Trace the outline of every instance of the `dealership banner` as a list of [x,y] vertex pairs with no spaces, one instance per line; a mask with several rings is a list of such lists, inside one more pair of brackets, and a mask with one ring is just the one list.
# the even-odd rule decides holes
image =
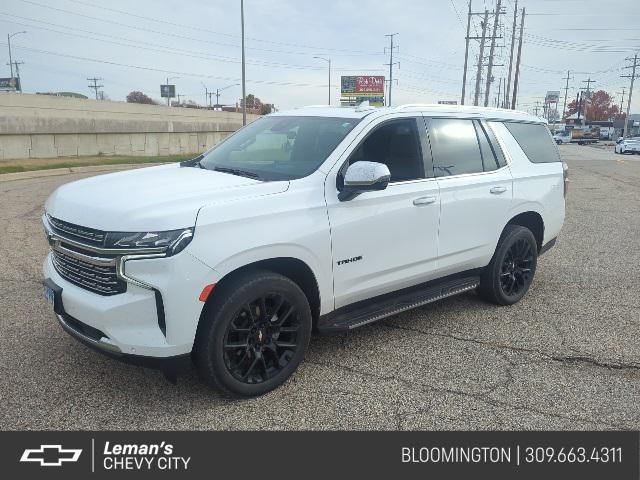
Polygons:
[[384,102],[385,76],[366,76],[341,76],[341,103],[344,105],[356,105],[364,101],[369,101],[371,106],[382,106]]
[[88,479],[228,478],[394,478],[402,479],[455,478],[527,479],[560,478],[635,480],[639,479],[639,432],[87,432],[48,432],[0,432],[1,475],[5,478],[44,479]]

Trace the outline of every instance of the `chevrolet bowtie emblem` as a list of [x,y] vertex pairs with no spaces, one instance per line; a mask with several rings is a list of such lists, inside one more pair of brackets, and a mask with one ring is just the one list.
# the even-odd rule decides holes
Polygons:
[[26,449],[21,456],[20,462],[31,462],[40,463],[41,466],[61,466],[63,462],[77,462],[82,451],[81,449],[63,449],[61,445],[41,445],[39,449]]

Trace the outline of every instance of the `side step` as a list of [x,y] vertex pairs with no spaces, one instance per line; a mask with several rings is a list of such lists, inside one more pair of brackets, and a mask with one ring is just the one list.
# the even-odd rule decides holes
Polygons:
[[344,307],[320,318],[318,325],[318,331],[323,334],[329,334],[345,332],[368,324],[389,316],[397,314],[454,295],[475,289],[480,283],[480,276],[469,276],[460,278],[436,282],[431,282],[402,290]]

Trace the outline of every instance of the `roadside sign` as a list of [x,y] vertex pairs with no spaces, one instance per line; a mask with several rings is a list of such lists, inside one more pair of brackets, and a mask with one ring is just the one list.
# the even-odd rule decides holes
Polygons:
[[341,76],[341,103],[347,105],[356,105],[364,101],[369,101],[370,105],[375,106],[382,106],[384,103],[385,76]]
[[20,87],[19,78],[15,77],[9,77],[7,78],[0,78],[0,90],[4,90],[13,91],[20,90]]
[[439,99],[438,104],[445,105],[456,105],[459,103],[455,100],[440,100]]
[[175,98],[175,85],[167,84],[162,84],[160,85],[161,97],[166,98]]
[[555,103],[559,103],[560,91],[547,91],[545,98],[545,103],[548,104]]

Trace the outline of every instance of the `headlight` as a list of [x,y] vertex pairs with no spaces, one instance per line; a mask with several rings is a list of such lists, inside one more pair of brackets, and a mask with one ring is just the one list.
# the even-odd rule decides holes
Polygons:
[[175,255],[184,249],[192,241],[194,229],[192,228],[174,230],[159,232],[110,232],[106,234],[105,246],[109,248],[128,248],[132,249],[163,248],[166,252],[168,256]]

